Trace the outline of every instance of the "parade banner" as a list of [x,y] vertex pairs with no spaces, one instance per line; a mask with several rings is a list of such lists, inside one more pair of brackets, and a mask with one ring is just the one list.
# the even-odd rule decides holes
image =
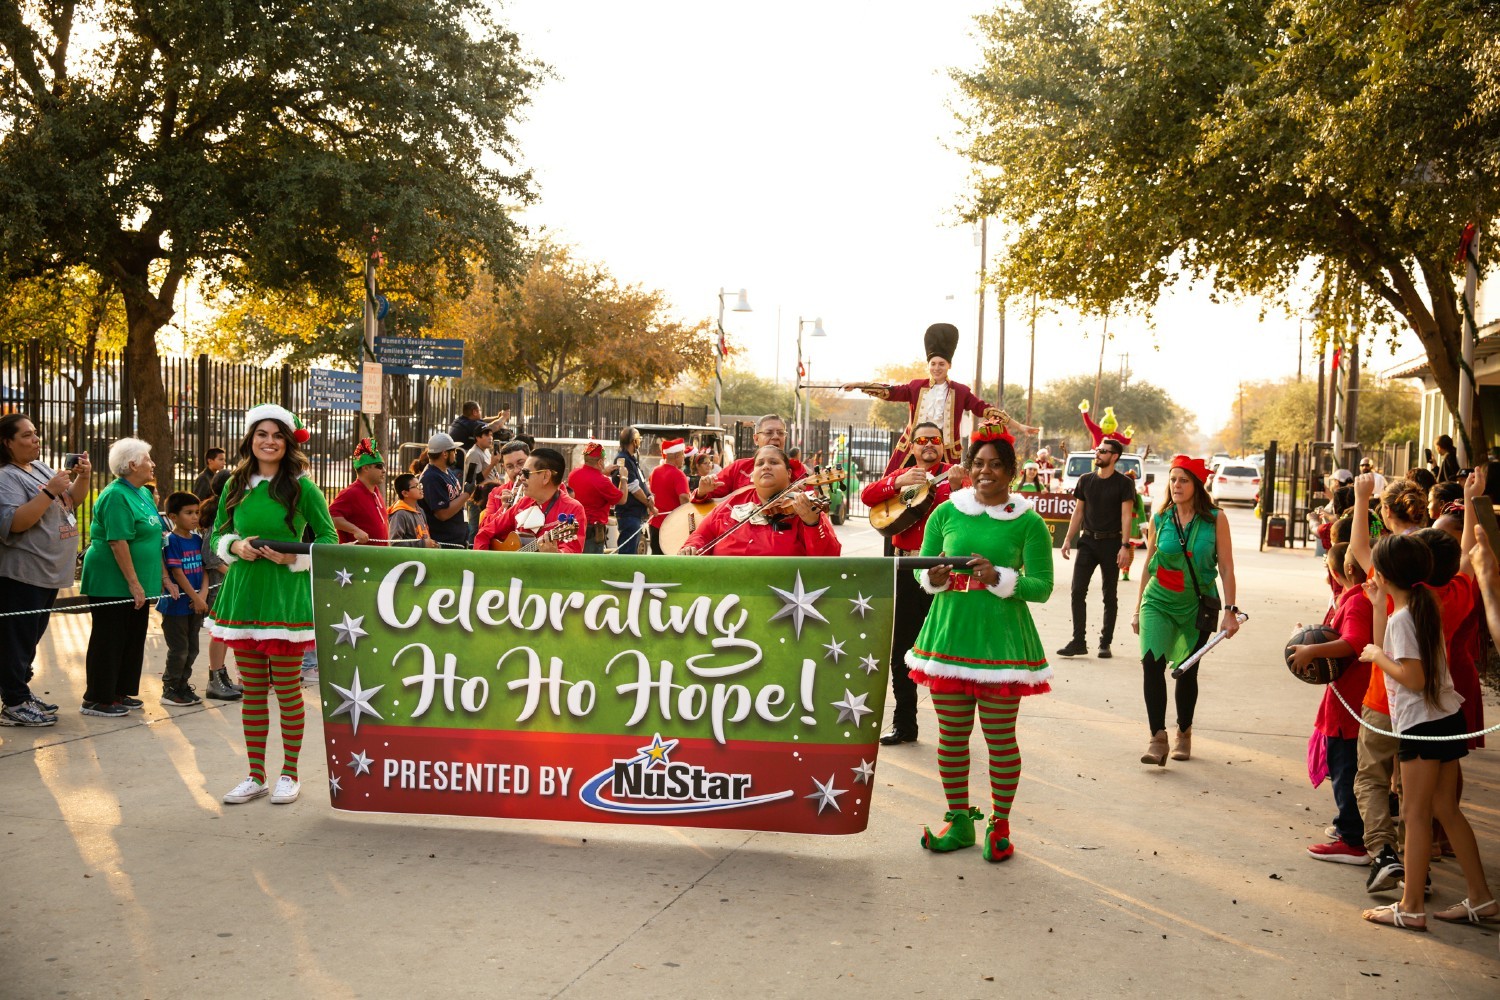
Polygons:
[[887,680],[893,609],[894,560],[822,558],[620,557],[314,545],[313,590],[331,804],[341,810],[852,834],[866,829]]
[[1035,494],[1031,499],[1037,512],[1043,517],[1051,534],[1053,547],[1060,548],[1065,537],[1068,526],[1077,504],[1075,496],[1070,493]]

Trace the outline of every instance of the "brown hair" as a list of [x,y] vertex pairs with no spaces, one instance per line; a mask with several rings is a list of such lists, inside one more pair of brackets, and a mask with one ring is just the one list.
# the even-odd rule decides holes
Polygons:
[[1402,479],[1390,482],[1381,496],[1381,501],[1396,518],[1409,525],[1426,526],[1428,510],[1427,498],[1419,486],[1409,480]]

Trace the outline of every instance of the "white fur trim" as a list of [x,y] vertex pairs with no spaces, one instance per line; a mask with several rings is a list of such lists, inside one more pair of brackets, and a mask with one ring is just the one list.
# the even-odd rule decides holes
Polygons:
[[973,516],[983,513],[998,521],[1013,520],[1034,509],[1033,504],[1020,494],[1012,493],[1005,504],[990,506],[983,505],[978,501],[973,488],[969,487],[953,492],[950,497],[950,502],[962,513]]
[[215,540],[215,552],[226,565],[239,561],[239,557],[232,554],[230,550],[234,542],[240,540],[241,536],[237,534],[221,534]]
[[[248,481],[247,490],[253,490],[260,484],[266,482],[270,482],[270,479],[257,473],[252,475]],[[299,482],[303,479],[311,479],[310,471],[303,470],[298,476]]]
[[935,587],[930,583],[929,570],[920,570],[917,578],[919,585],[927,594],[936,594],[949,589],[951,586],[951,574],[948,582],[940,587]]
[[267,628],[248,628],[225,626],[213,621],[208,628],[213,637],[223,640],[236,640],[240,639],[257,640],[279,639],[294,642],[308,642],[314,639],[314,628],[311,624],[305,629]]
[[963,666],[921,657],[913,651],[907,651],[906,662],[909,668],[918,669],[930,676],[972,680],[981,683],[1015,683],[1031,686],[1038,686],[1051,680],[1053,676],[1051,665],[1032,670],[1021,668],[995,668],[991,669]]
[[298,425],[297,420],[289,410],[277,404],[267,403],[250,408],[245,415],[245,426],[247,434],[262,420],[271,419],[277,420],[290,430],[296,431]]
[[300,573],[310,572],[312,565],[310,554],[298,554],[292,563],[287,567],[290,571]]
[[998,578],[997,583],[985,588],[1000,598],[1008,598],[1012,596],[1016,589],[1019,577],[1019,573],[1013,568],[996,566],[995,568]]

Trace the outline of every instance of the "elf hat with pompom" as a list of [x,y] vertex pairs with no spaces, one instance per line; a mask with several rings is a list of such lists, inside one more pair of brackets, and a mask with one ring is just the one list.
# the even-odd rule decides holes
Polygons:
[[245,417],[246,434],[250,433],[259,422],[269,419],[275,420],[291,431],[294,438],[299,444],[306,443],[309,439],[310,435],[299,417],[287,409],[276,404],[267,403],[256,406],[247,411]]
[[353,453],[352,460],[353,470],[357,472],[364,467],[372,465],[384,466],[384,461],[382,456],[374,447],[368,438],[362,438]]

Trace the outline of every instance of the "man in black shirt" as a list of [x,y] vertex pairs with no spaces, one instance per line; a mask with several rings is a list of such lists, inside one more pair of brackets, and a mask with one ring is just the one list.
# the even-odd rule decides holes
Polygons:
[[1117,608],[1116,594],[1120,570],[1128,570],[1133,552],[1127,543],[1132,525],[1135,493],[1134,481],[1115,468],[1124,447],[1118,442],[1105,438],[1096,450],[1094,464],[1097,471],[1082,475],[1074,490],[1076,504],[1060,551],[1064,559],[1069,559],[1075,537],[1079,539],[1072,583],[1073,639],[1057,652],[1064,657],[1086,654],[1086,598],[1090,582],[1096,568],[1101,569],[1104,612],[1098,656],[1109,659]]
[[462,403],[461,414],[450,427],[449,435],[467,451],[475,445],[478,434],[486,428],[494,432],[497,441],[508,441],[512,435],[508,428],[509,410],[503,409],[494,417],[483,416],[478,402],[470,400]]

